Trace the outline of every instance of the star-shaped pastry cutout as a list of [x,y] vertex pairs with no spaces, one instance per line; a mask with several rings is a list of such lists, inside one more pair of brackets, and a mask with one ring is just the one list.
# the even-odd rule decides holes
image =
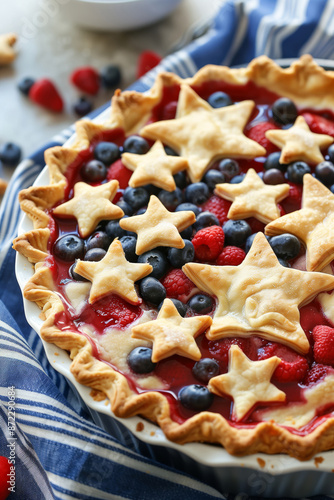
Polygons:
[[120,226],[126,230],[136,232],[138,236],[136,247],[136,253],[139,255],[158,246],[165,246],[179,248],[183,248],[185,244],[180,234],[183,230],[195,222],[196,218],[194,213],[190,211],[169,212],[155,195],[151,195],[149,203],[146,211],[144,214],[121,219]]
[[119,185],[117,179],[97,186],[91,186],[83,182],[79,182],[74,185],[74,197],[70,200],[60,205],[53,210],[53,213],[57,215],[72,216],[76,218],[78,222],[79,233],[84,238],[88,236],[95,228],[98,223],[102,220],[120,219],[124,214],[123,210],[118,206],[111,203],[118,189]]
[[78,260],[75,267],[74,271],[92,282],[89,298],[89,303],[92,303],[106,295],[113,293],[119,296],[131,304],[139,304],[141,301],[136,292],[134,284],[137,280],[141,279],[148,275],[152,270],[152,266],[144,263],[131,263],[126,260],[122,246],[119,240],[115,239],[110,246],[106,254],[102,260],[95,262]]
[[281,149],[280,163],[285,164],[298,160],[308,162],[315,164],[322,162],[324,158],[321,152],[321,148],[327,148],[334,140],[330,135],[312,133],[303,116],[298,116],[294,124],[291,128],[284,130],[277,129],[269,130],[265,133],[266,138]]
[[217,297],[218,302],[212,325],[207,335],[210,340],[214,340],[230,336],[239,337],[248,336],[252,334],[259,335],[269,340],[283,343],[302,353],[307,353],[309,349],[309,342],[299,322],[300,316],[298,307],[307,304],[320,292],[334,289],[334,277],[323,273],[309,273],[281,266],[263,233],[258,233],[244,261],[238,266],[213,266],[196,263],[188,263],[183,266],[183,271],[196,285],[199,289]]
[[265,229],[266,234],[270,236],[286,233],[291,233],[298,237],[305,245],[307,249],[306,256],[306,267],[307,271],[320,271],[329,263],[334,259],[334,194],[319,181],[309,174],[306,174],[303,179],[303,185],[302,208],[298,210],[285,215],[267,225]]
[[143,155],[128,153],[122,153],[122,161],[126,167],[135,172],[130,177],[129,185],[134,188],[148,184],[152,184],[160,188],[168,191],[172,191],[176,189],[176,185],[173,176],[177,173],[188,168],[188,161],[183,157],[167,155],[161,141],[156,141],[149,151]]
[[232,345],[229,351],[229,358],[228,373],[214,377],[209,382],[208,387],[211,392],[220,396],[228,395],[232,397],[234,402],[233,409],[233,419],[239,421],[243,419],[253,407],[257,403],[286,401],[286,394],[270,382],[273,373],[281,360],[276,356],[266,359],[258,361],[251,361],[237,345]]
[[193,90],[188,85],[182,84],[180,92],[176,116],[175,120],[165,120],[152,123],[142,129],[141,134],[150,139],[159,140],[171,147],[183,157],[187,158],[189,164],[188,174],[192,182],[199,182],[210,163],[219,158],[229,157],[250,159],[258,156],[262,156],[266,153],[265,149],[256,142],[248,138],[243,134],[243,130],[249,119],[255,104],[253,101],[248,100],[226,107],[214,109]]
[[0,65],[6,65],[11,63],[16,57],[16,53],[13,47],[17,39],[16,35],[14,33],[10,33],[8,34],[4,34],[0,35]]
[[209,316],[196,316],[187,318],[183,318],[178,312],[173,302],[169,298],[165,300],[156,320],[150,321],[137,325],[132,328],[132,337],[138,339],[153,341],[152,361],[156,362],[175,354],[195,360],[201,359],[201,353],[196,343],[195,339],[207,329],[212,324],[212,318]]
[[256,218],[265,224],[280,217],[280,212],[276,204],[289,195],[289,184],[268,185],[264,183],[255,170],[251,168],[248,171],[242,182],[238,184],[233,184],[225,183],[216,185],[215,193],[223,198],[233,202],[229,210],[227,217],[234,220],[252,217]]

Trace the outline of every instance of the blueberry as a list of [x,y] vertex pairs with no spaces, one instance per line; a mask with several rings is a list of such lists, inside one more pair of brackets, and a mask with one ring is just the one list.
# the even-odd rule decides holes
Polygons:
[[281,170],[283,172],[287,171],[286,170],[287,166],[286,164],[281,164],[279,161],[281,154],[281,152],[273,152],[267,157],[263,165],[264,170],[277,169]]
[[187,228],[183,230],[180,234],[182,238],[182,239],[187,240],[191,240],[191,239],[193,235],[193,226],[188,226]]
[[307,173],[311,173],[311,170],[308,164],[302,161],[297,161],[288,165],[287,171],[286,175],[288,180],[296,184],[302,184],[303,182],[303,176]]
[[192,311],[198,314],[204,314],[204,315],[208,313],[212,310],[213,306],[213,300],[210,296],[203,294],[198,294],[191,297],[192,298],[188,301],[188,305]]
[[167,259],[162,251],[155,249],[141,254],[138,258],[138,263],[147,263],[151,265],[153,269],[151,273],[150,272],[150,277],[155,277],[153,278],[161,279],[167,271],[168,265]]
[[[248,253],[251,247],[255,237],[258,234],[256,233],[252,233],[247,239],[245,245],[245,252]],[[270,239],[270,237],[266,235],[265,236],[268,242]]]
[[150,196],[153,195],[158,196],[158,195],[161,190],[160,188],[152,184],[147,184],[141,187],[144,187]]
[[263,182],[268,185],[276,185],[280,184],[285,183],[285,178],[284,173],[280,170],[276,168],[272,168],[272,169],[265,171],[262,178]]
[[167,155],[174,156],[179,156],[177,152],[173,149],[170,147],[166,145],[165,144],[164,148]]
[[76,263],[77,262],[73,263],[69,269],[69,274],[72,279],[76,281],[80,281],[85,282],[90,281],[74,271],[75,265],[76,267]]
[[334,164],[330,161],[324,161],[320,163],[315,167],[315,175],[317,179],[327,186],[332,185],[334,182]]
[[113,89],[119,85],[121,80],[121,72],[119,67],[115,65],[108,65],[102,69],[100,75],[101,79],[101,83],[105,88],[109,89]]
[[149,195],[145,188],[141,187],[134,188],[130,187],[127,187],[124,192],[123,195],[123,200],[130,205],[133,210],[136,211],[140,208],[147,205],[149,200]]
[[174,179],[175,183],[178,188],[183,189],[187,186],[187,177],[185,172],[183,171],[181,171],[174,175]]
[[66,234],[57,239],[53,247],[53,254],[58,258],[63,261],[69,262],[74,261],[83,257],[85,249],[84,241],[76,234]]
[[105,250],[102,248],[94,247],[96,248],[92,248],[86,252],[84,259],[86,261],[92,261],[96,262],[102,260],[106,254],[106,250]]
[[118,206],[123,210],[124,214],[129,216],[133,215],[134,210],[132,208],[128,203],[123,200],[121,200],[116,203],[117,207]]
[[229,220],[224,224],[223,228],[225,235],[225,245],[229,245],[241,247],[245,244],[247,239],[251,234],[251,228],[248,223],[244,220]]
[[170,211],[174,211],[177,206],[182,203],[183,199],[183,194],[180,188],[177,187],[175,190],[170,192],[162,189],[158,195],[158,197],[165,207]]
[[194,229],[198,231],[203,228],[215,225],[220,225],[218,218],[212,213],[208,211],[204,211],[206,212],[201,212],[197,217],[196,221],[193,225]]
[[284,260],[289,260],[295,258],[299,254],[301,246],[299,239],[295,236],[288,233],[283,234],[271,237],[269,241],[272,248],[277,257]]
[[213,402],[214,397],[205,386],[194,384],[183,387],[179,392],[178,395],[180,403],[186,408],[190,410],[197,411],[202,411],[206,410],[210,407]]
[[273,104],[271,110],[273,118],[276,123],[280,125],[286,125],[293,124],[298,116],[298,112],[296,107],[294,103],[288,98],[283,97],[276,100]]
[[211,192],[212,191],[214,190],[217,184],[225,183],[225,177],[223,173],[217,170],[211,169],[204,175],[204,181],[208,186]]
[[152,349],[147,347],[136,347],[128,354],[127,361],[130,368],[134,373],[141,374],[149,373],[153,371],[157,363],[153,363],[151,359],[152,355]]
[[219,374],[220,368],[218,363],[215,359],[209,358],[202,358],[194,364],[193,369],[192,367],[192,372],[195,378],[204,383],[208,383],[211,378],[216,376]]
[[8,143],[3,144],[0,149],[0,161],[2,161],[5,165],[12,166],[16,166],[19,162],[21,158],[21,153],[22,155],[21,149],[17,144],[10,142],[6,142]]
[[210,194],[209,187],[203,182],[197,182],[199,183],[194,183],[187,186],[185,190],[185,197],[186,201],[194,204],[199,205],[203,203],[209,198]]
[[195,252],[193,244],[188,240],[183,240],[185,244],[184,248],[179,249],[177,248],[169,248],[167,255],[167,257],[171,265],[176,268],[181,268],[185,264],[194,260]]
[[134,135],[127,137],[124,142],[123,147],[123,151],[126,152],[137,154],[143,154],[147,153],[150,148],[150,146],[148,142],[143,138],[139,136]]
[[184,211],[193,211],[195,215],[196,216],[197,216],[201,213],[201,209],[196,205],[192,203],[187,202],[183,202],[185,203],[182,203],[175,208],[175,212]]
[[129,262],[137,262],[137,255],[135,251],[137,242],[137,238],[134,236],[126,235],[119,239],[121,240],[120,241],[126,258]]
[[221,160],[218,166],[219,169],[224,175],[226,182],[228,182],[235,176],[239,174],[240,170],[240,169],[239,165],[237,161],[232,159],[225,159]]
[[91,101],[87,98],[83,96],[77,100],[73,106],[73,110],[77,115],[81,117],[85,116],[91,112],[93,108],[93,105]]
[[86,251],[87,251],[93,248],[101,248],[105,250],[107,250],[111,242],[111,239],[109,235],[104,231],[98,230],[100,231],[95,231],[90,237],[86,243]]
[[23,95],[28,96],[31,88],[34,85],[35,81],[35,80],[29,77],[26,77],[19,81],[18,85],[18,89]]
[[[170,298],[170,299],[173,303],[175,306],[180,316],[184,317],[186,315],[187,309],[187,305],[182,302],[179,300],[174,298]],[[161,307],[163,306],[163,302],[161,302],[158,307],[158,311],[160,311]]]
[[219,108],[228,106],[233,104],[233,102],[230,96],[224,92],[220,91],[217,91],[210,95],[208,99],[208,103],[214,108]]
[[240,183],[244,180],[245,174],[243,173],[238,175],[237,175],[233,177],[230,181],[231,184],[236,184]]
[[125,230],[120,227],[119,220],[112,220],[107,223],[105,227],[105,231],[111,240],[111,241],[115,239],[116,238],[120,238],[126,235],[126,234]]
[[329,146],[328,151],[329,158],[333,163],[334,161],[334,144],[333,144]]
[[96,183],[100,182],[106,178],[107,173],[107,169],[105,165],[100,161],[96,160],[92,160],[82,166],[80,172],[83,179],[87,182]]
[[120,149],[115,143],[111,142],[100,142],[95,146],[94,151],[94,157],[98,160],[106,165],[110,165],[118,159],[120,158]]
[[283,267],[291,268],[291,266],[286,260],[282,259],[279,258],[278,261]]
[[149,302],[157,306],[166,298],[166,289],[159,280],[153,277],[149,276],[141,280],[139,288],[141,297],[147,302]]

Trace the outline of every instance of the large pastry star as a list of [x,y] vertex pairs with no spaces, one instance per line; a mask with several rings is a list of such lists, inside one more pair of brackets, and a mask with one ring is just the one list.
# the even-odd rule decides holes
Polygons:
[[186,275],[202,290],[217,297],[218,302],[212,325],[207,335],[210,340],[214,340],[230,336],[239,337],[248,336],[252,334],[260,335],[269,340],[278,341],[298,351],[305,353],[309,351],[309,342],[299,322],[300,315],[298,307],[307,304],[320,292],[334,289],[334,277],[323,273],[309,273],[290,268],[283,267],[278,261],[263,233],[258,233],[244,261],[238,266],[213,266],[196,263],[187,263],[182,268]]
[[152,266],[144,263],[131,263],[126,260],[122,246],[119,240],[115,239],[110,246],[106,254],[102,260],[95,262],[78,260],[74,271],[92,282],[89,299],[90,304],[108,294],[114,293],[130,303],[137,304],[141,302],[135,290],[134,283],[138,280],[148,275],[152,270]]
[[165,300],[156,320],[150,321],[137,325],[132,328],[132,337],[138,339],[153,341],[152,361],[157,362],[165,358],[175,354],[196,360],[201,359],[201,353],[196,343],[195,338],[205,331],[212,323],[212,318],[209,316],[197,316],[186,318],[181,317],[171,299],[165,299]]
[[53,213],[57,215],[74,216],[77,220],[80,235],[84,238],[88,236],[95,228],[98,223],[102,220],[117,219],[121,218],[124,214],[123,210],[119,207],[111,202],[117,191],[119,185],[117,179],[97,186],[91,186],[83,182],[79,182],[74,185],[74,197],[70,200],[60,205],[53,210]]
[[199,182],[210,163],[216,159],[227,157],[247,159],[265,155],[265,149],[256,142],[248,138],[243,134],[243,130],[249,119],[255,104],[253,101],[247,100],[234,105],[216,109],[212,108],[208,103],[199,97],[197,93],[184,83],[181,88],[176,115],[176,119],[159,121],[148,125],[142,129],[141,134],[150,139],[159,140],[171,147],[183,157],[187,158],[189,165],[188,174],[192,182]]
[[228,373],[211,378],[208,385],[209,390],[218,396],[231,395],[234,401],[233,410],[233,418],[238,421],[242,420],[256,403],[284,401],[287,395],[270,382],[273,373],[281,360],[276,356],[266,359],[258,361],[251,361],[237,345],[232,345],[229,351],[229,358]]
[[322,162],[324,158],[320,150],[322,148],[327,148],[334,140],[331,136],[324,134],[318,134],[311,132],[303,116],[298,116],[294,124],[291,128],[284,130],[277,129],[273,130],[269,130],[264,134],[270,141],[282,150],[279,162],[285,164],[299,160],[316,164]]
[[183,157],[167,155],[161,142],[157,140],[148,153],[143,155],[128,153],[122,153],[122,161],[126,167],[135,172],[130,177],[129,185],[134,188],[148,184],[152,184],[160,188],[168,191],[172,191],[176,189],[176,185],[173,176],[180,171],[185,170],[188,166],[188,161]]
[[280,214],[277,203],[289,195],[289,184],[268,185],[264,183],[254,169],[249,169],[245,177],[241,183],[237,184],[233,184],[225,183],[216,185],[215,193],[221,197],[233,202],[227,215],[229,219],[242,219],[250,217],[254,217],[266,224],[278,218]]
[[136,247],[136,253],[139,255],[158,246],[166,246],[178,248],[183,248],[185,245],[183,239],[179,233],[195,222],[196,218],[194,213],[190,211],[169,212],[155,195],[151,195],[149,203],[146,211],[144,214],[121,219],[120,226],[126,230],[136,232],[138,236]]
[[309,174],[306,174],[303,179],[304,183],[303,187],[302,208],[298,210],[285,215],[266,226],[265,231],[269,236],[280,234],[288,232],[293,234],[303,241],[307,248],[306,257],[306,269],[309,271],[317,271],[321,270],[334,259],[334,194],[319,181]]
[[16,53],[13,47],[17,39],[17,37],[14,33],[10,33],[8,34],[4,34],[0,35],[0,65],[5,65],[11,63],[16,57]]

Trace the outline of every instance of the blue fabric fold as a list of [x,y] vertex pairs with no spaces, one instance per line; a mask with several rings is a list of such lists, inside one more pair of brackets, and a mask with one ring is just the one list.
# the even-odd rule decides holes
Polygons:
[[[149,499],[159,497],[163,500],[178,498],[189,499],[207,499],[226,498],[209,484],[205,484],[172,468],[157,462],[150,457],[149,446],[135,444],[130,440],[123,444],[94,424],[89,413],[65,378],[54,370],[47,360],[41,341],[25,320],[21,292],[15,278],[15,253],[11,248],[11,242],[16,235],[20,214],[18,195],[20,190],[31,185],[44,166],[44,150],[52,146],[62,144],[74,132],[71,126],[19,165],[15,171],[0,208],[0,455],[8,456],[12,436],[8,432],[8,387],[15,387],[15,408],[16,492],[8,497],[25,500],[54,499]],[[159,71],[172,71],[185,78],[192,75],[205,64],[219,64],[236,65],[245,64],[258,55],[265,54],[273,58],[286,58],[297,57],[306,52],[317,58],[334,58],[334,3],[330,0],[229,0],[224,2],[206,34],[179,51],[166,57],[159,65],[130,87],[143,92],[150,87]],[[91,119],[109,106],[108,103],[91,114]],[[323,500],[330,497],[316,497]]]

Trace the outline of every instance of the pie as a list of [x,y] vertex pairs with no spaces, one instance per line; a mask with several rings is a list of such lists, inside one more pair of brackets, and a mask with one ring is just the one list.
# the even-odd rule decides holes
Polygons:
[[117,91],[112,99],[110,120],[101,124],[84,119],[77,123],[76,135],[70,146],[47,149],[45,157],[51,183],[45,186],[33,186],[20,192],[21,208],[32,221],[33,229],[16,237],[13,247],[34,265],[34,274],[24,287],[24,296],[41,308],[41,338],[71,353],[71,370],[77,381],[92,388],[95,397],[108,399],[117,418],[141,415],[160,426],[169,440],[182,444],[192,441],[221,444],[230,454],[285,453],[304,461],[319,452],[334,448],[334,167],[334,73],[321,68],[306,54],[285,70],[263,55],[242,69],[206,65],[193,78],[183,79],[171,73],[160,73],[150,92]]

